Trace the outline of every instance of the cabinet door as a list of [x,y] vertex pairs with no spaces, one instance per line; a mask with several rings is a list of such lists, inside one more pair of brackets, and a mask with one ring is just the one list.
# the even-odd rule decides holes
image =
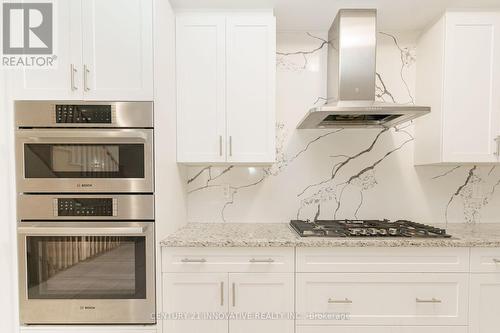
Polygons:
[[499,324],[498,323],[500,311],[500,274],[471,274],[470,286],[470,324],[469,333],[497,333],[499,330]]
[[444,94],[444,110],[443,157],[445,162],[496,162],[498,158],[498,146],[495,140],[500,133],[500,67],[500,14],[493,13],[468,12],[470,13],[446,13],[445,67]]
[[85,99],[90,100],[152,100],[153,92],[152,0],[84,0],[82,5],[83,43],[83,54]]
[[225,20],[223,16],[187,16],[177,16],[176,25],[177,99],[177,154],[178,162],[197,163],[224,162],[225,158],[225,72]]
[[275,21],[274,16],[262,17],[236,17],[227,17],[226,39],[227,63],[227,92],[226,96],[227,108],[228,162],[234,162],[272,163],[275,159],[275,65],[276,34]]
[[[228,324],[226,315],[228,306],[227,279],[227,273],[165,273],[163,276],[163,313],[167,316],[173,316],[170,318],[161,318],[164,322],[164,332],[173,333],[191,333],[195,332],[216,333],[221,333],[228,332]],[[216,318],[202,318],[206,315],[211,315]]]
[[[230,301],[230,311],[233,315],[229,321],[229,331],[232,333],[253,333],[257,332],[290,333],[294,331],[294,322],[293,317],[286,317],[294,311],[294,292],[293,273],[231,273],[229,276],[231,300]],[[260,315],[260,318],[254,317],[247,317],[245,320],[245,315],[252,316]],[[272,316],[283,316],[281,317],[270,317]]]
[[54,68],[46,69],[34,69],[26,68],[17,72],[13,81],[15,85],[14,92],[14,98],[21,100],[62,100],[81,99],[83,95],[83,89],[81,80],[82,68],[81,64],[82,58],[81,17],[81,0],[67,0],[54,3],[54,53],[57,57]]

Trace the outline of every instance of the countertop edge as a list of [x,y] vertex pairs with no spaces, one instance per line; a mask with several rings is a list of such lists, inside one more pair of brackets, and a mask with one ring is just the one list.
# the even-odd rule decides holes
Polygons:
[[251,248],[334,248],[338,247],[357,248],[369,247],[380,248],[406,247],[415,248],[493,248],[500,247],[500,223],[476,225],[460,224],[448,225],[451,234],[456,236],[449,238],[334,238],[300,237],[284,223],[275,223],[271,224],[261,223],[250,224],[246,223],[221,224],[207,223],[192,223],[186,225],[159,242],[160,247],[171,248],[242,248],[246,247]]

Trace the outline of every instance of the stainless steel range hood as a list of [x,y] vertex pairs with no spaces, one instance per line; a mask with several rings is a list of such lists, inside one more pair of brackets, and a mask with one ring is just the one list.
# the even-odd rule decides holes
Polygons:
[[312,108],[298,125],[298,129],[335,128],[347,128],[390,127],[413,119],[430,112],[430,107],[389,103],[375,101],[376,59],[376,40],[377,34],[376,21],[377,9],[342,9],[338,13],[329,31],[328,38],[327,85],[328,101],[325,105]]

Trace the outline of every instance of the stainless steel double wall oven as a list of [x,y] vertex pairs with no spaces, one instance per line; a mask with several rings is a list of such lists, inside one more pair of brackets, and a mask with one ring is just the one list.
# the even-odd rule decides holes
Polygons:
[[20,315],[22,324],[154,324],[155,307],[154,210],[153,151],[153,104],[149,102],[67,102],[18,101],[15,105],[18,206],[18,227]]

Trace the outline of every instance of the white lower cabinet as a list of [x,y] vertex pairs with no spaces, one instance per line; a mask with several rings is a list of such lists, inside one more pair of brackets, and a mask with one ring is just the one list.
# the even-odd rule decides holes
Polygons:
[[470,321],[469,326],[469,333],[496,333],[500,331],[500,326],[499,322],[500,314],[500,248],[472,248],[470,257],[471,263],[469,317]]
[[400,326],[397,327],[393,326],[354,326],[344,327],[318,326],[298,326],[295,333],[371,333],[467,333],[467,327],[465,326],[458,327],[452,326],[444,327],[446,326]]
[[[205,273],[201,274],[191,273],[167,273],[163,275],[163,288],[165,292],[163,299],[163,307],[162,320],[164,320],[164,332],[179,333],[201,332],[210,333],[222,333],[228,331],[228,324],[225,318],[228,307],[227,278],[227,274],[221,273]],[[203,318],[205,317],[212,316],[212,318]]]
[[468,333],[500,333],[500,248],[434,248],[337,248],[273,248],[263,248],[162,248],[163,299],[161,308],[163,333],[190,333],[194,332],[219,333]]
[[[468,274],[437,273],[298,273],[296,279],[296,308],[299,316],[305,316],[299,320],[297,324],[320,325],[426,325],[467,325],[468,283]],[[336,314],[330,317],[321,316],[326,313]]]
[[294,320],[291,316],[294,310],[294,283],[293,274],[285,273],[231,273],[229,276],[231,300],[230,312],[235,315],[235,319],[229,319],[229,332],[248,333],[262,332],[285,333],[293,333],[294,329]]
[[498,333],[500,330],[500,325],[499,321],[500,317],[500,274],[472,274],[470,281],[470,305],[469,309],[470,317],[470,324],[469,333]]
[[162,320],[164,320],[164,332],[173,333],[189,333],[194,332],[217,333],[229,332],[236,333],[270,332],[277,333],[293,333],[294,327],[294,319],[290,316],[294,309],[294,291],[293,274],[289,273],[163,273],[163,286],[164,290]]
[[297,248],[296,252],[297,256],[297,266],[296,267],[298,272],[313,272],[352,273],[357,272],[361,273],[392,272],[404,273],[437,272],[469,272],[469,248],[433,248],[429,247],[423,248],[385,248],[381,247],[376,249],[368,247],[360,248],[336,248],[335,251],[329,251],[322,248]]
[[163,306],[160,318],[163,322],[163,333],[193,333],[197,332],[212,333],[294,333],[295,323],[293,316],[294,308],[294,248],[233,248],[229,249],[219,248],[163,248],[162,253],[163,291]]
[[148,326],[138,326],[134,325],[124,326],[106,325],[108,326],[82,325],[73,325],[69,326],[65,325],[50,326],[44,325],[31,325],[29,326],[21,326],[19,332],[22,333],[157,333],[156,327],[147,325]]

